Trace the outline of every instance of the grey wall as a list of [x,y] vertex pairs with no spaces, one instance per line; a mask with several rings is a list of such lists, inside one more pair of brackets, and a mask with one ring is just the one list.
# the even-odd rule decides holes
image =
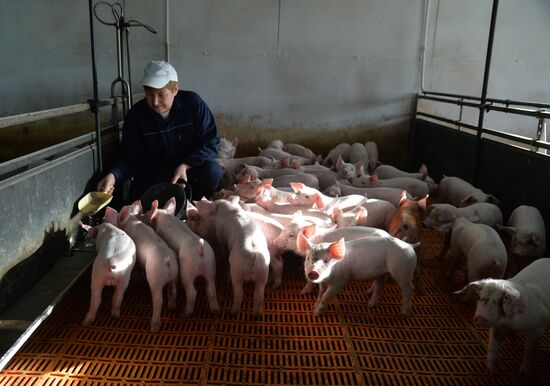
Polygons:
[[[480,95],[492,0],[486,0],[177,0],[134,0],[125,2],[125,19],[135,19],[159,29],[155,36],[142,28],[132,28],[130,34],[133,88],[137,91],[142,68],[148,60],[169,57],[179,72],[183,87],[195,90],[205,98],[216,116],[223,135],[240,137],[242,150],[255,151],[255,144],[263,145],[275,137],[308,144],[322,151],[339,140],[372,139],[380,141],[382,159],[398,162],[409,123],[410,95],[418,90],[420,79],[419,61],[423,38],[424,6],[430,3],[425,79],[426,90]],[[86,1],[55,0],[41,1],[0,1],[0,117],[79,103],[92,97],[92,81],[88,5]],[[548,0],[500,0],[488,96],[539,101],[548,100],[550,50],[546,49],[550,26],[546,21],[550,8]],[[94,21],[95,39],[100,99],[110,96],[110,85],[116,76],[115,28]],[[487,122],[496,121],[507,130],[532,133],[534,123],[487,114]],[[89,130],[93,127],[90,116],[71,120],[68,125],[76,130],[81,120]],[[31,142],[32,124],[20,128],[23,142]],[[455,118],[457,113],[442,106],[429,106],[429,112],[442,111]],[[114,20],[108,8],[98,7],[99,13],[107,22]],[[473,123],[477,121],[477,111],[465,112]],[[55,130],[64,130],[56,121]]]
[[[222,135],[239,137],[242,151],[256,151],[256,145],[264,145],[274,138],[304,143],[324,152],[336,142],[373,139],[381,142],[381,157],[397,161],[402,160],[409,117],[411,94],[418,88],[419,50],[423,12],[423,0],[342,0],[338,1],[320,0],[186,0],[168,2],[168,19],[165,1],[126,1],[126,18],[139,20],[158,29],[156,36],[141,28],[132,28],[130,34],[133,88],[137,91],[142,68],[148,60],[168,57],[179,72],[183,87],[197,91],[208,103],[216,116]],[[88,11],[88,2],[23,0],[16,2],[1,2],[2,33],[9,38],[0,41],[0,53],[4,59],[0,63],[0,115],[9,115],[84,102],[92,96],[92,79]],[[100,98],[110,96],[110,85],[116,76],[115,29],[94,21],[94,26]],[[112,16],[107,8],[99,7],[100,15],[111,22]],[[393,152],[394,145],[400,147],[400,151]]]
[[[548,41],[550,34],[550,25],[547,20],[550,15],[550,0],[500,0],[499,4],[487,94],[489,98],[506,99],[550,103],[550,53]],[[492,0],[431,0],[426,51],[426,66],[424,84],[426,90],[459,94],[479,97],[481,94],[492,6]],[[485,117],[485,126],[511,133],[515,133],[532,137],[536,134],[537,120],[490,111]],[[451,119],[458,119],[458,108],[443,104],[423,103],[420,110],[445,116]],[[477,126],[479,110],[465,108],[463,114],[463,120]]]

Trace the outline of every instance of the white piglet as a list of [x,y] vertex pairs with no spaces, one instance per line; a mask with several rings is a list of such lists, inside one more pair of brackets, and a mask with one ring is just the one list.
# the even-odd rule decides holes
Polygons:
[[307,279],[320,284],[319,294],[314,309],[314,316],[321,316],[332,299],[337,295],[347,282],[354,280],[374,280],[371,290],[373,289],[368,306],[373,307],[377,304],[381,295],[388,272],[399,285],[402,296],[402,303],[401,314],[404,316],[409,314],[412,307],[413,277],[416,266],[417,258],[412,245],[393,237],[375,237],[363,238],[345,242],[343,238],[336,242],[315,244],[309,241],[301,232],[297,240],[297,249],[306,255],[304,268]]
[[260,227],[256,224],[238,204],[238,196],[229,200],[220,199],[213,202],[206,200],[197,201],[195,204],[201,216],[214,219],[217,240],[226,247],[229,252],[229,265],[231,280],[233,288],[233,303],[230,312],[234,314],[240,310],[243,299],[243,286],[245,282],[254,282],[253,315],[258,316],[263,313],[264,292],[269,273],[270,255],[267,244],[266,238]]
[[97,254],[93,264],[91,278],[91,293],[89,309],[82,323],[85,326],[92,324],[95,320],[96,315],[102,300],[102,292],[104,287],[111,286],[115,287],[112,303],[111,316],[117,318],[120,316],[120,310],[124,295],[129,283],[131,275],[136,259],[136,249],[134,241],[122,230],[117,227],[117,217],[105,217],[105,222],[94,227],[82,224],[81,225],[90,235],[95,241]]
[[526,266],[535,260],[544,256],[546,247],[546,230],[544,220],[539,210],[533,206],[521,205],[515,209],[510,216],[508,222],[508,226],[498,226],[499,229],[506,232],[511,236],[509,252],[510,265],[508,273],[513,275]]
[[546,327],[550,321],[550,258],[543,258],[535,261],[508,280],[498,279],[486,279],[472,282],[459,291],[454,293],[463,297],[465,292],[476,292],[479,296],[474,317],[474,322],[490,328],[489,340],[487,350],[487,367],[490,373],[494,374],[497,368],[498,349],[506,335],[512,332],[516,332],[528,335],[522,363],[520,369],[520,374],[529,375],[532,371],[532,367],[539,343],[545,332]]
[[[158,332],[161,325],[161,314],[163,302],[163,289],[167,287],[168,308],[173,309],[176,305],[177,287],[179,276],[177,257],[176,253],[160,238],[152,228],[140,220],[137,216],[142,213],[142,209],[140,201],[135,201],[134,203],[123,207],[118,215],[118,226],[122,229],[133,239],[136,246],[137,259],[139,263],[145,271],[148,284],[150,289],[153,309],[150,330],[153,332]],[[105,212],[112,211],[116,216],[116,209],[107,208]]]
[[218,313],[220,309],[218,304],[215,284],[216,268],[215,255],[210,244],[191,230],[185,223],[174,216],[176,205],[176,200],[172,196],[165,204],[163,209],[158,209],[158,201],[153,201],[150,211],[144,216],[146,222],[154,228],[157,233],[178,255],[181,282],[186,294],[186,303],[184,311],[185,315],[190,315],[193,311],[195,304],[197,293],[195,286],[195,279],[200,276],[205,278],[207,296],[211,312]]
[[496,197],[490,194],[487,194],[480,189],[474,186],[468,182],[458,177],[454,177],[444,176],[439,183],[439,192],[438,192],[440,201],[449,203],[457,207],[463,207],[474,203],[483,202],[489,202],[498,205],[499,201]]
[[451,236],[451,248],[453,252],[451,266],[446,277],[451,277],[456,270],[461,260],[461,256],[464,256],[466,260],[467,273],[466,277],[469,282],[486,278],[503,278],[507,265],[507,252],[503,242],[495,229],[485,224],[476,224],[469,221],[465,218],[459,218],[455,221]]

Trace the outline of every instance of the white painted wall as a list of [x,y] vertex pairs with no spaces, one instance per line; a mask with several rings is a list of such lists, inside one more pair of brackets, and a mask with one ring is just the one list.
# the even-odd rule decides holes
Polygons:
[[[548,20],[550,13],[550,0],[500,0],[499,4],[487,94],[489,98],[506,99],[550,103],[550,45],[547,40],[550,35],[550,24]],[[426,66],[424,86],[427,90],[481,97],[490,21],[493,2],[488,0],[431,0],[426,57]],[[485,126],[495,129],[532,137],[536,134],[537,120],[530,118],[495,112],[485,114]],[[458,108],[446,105],[429,103],[422,106],[423,111],[443,115],[452,119],[458,119]],[[466,108],[463,113],[464,121],[477,126],[479,110]]]

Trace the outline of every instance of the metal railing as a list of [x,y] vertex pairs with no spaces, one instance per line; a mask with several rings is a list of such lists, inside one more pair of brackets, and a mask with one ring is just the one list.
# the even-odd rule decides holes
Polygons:
[[[481,98],[472,96],[437,92],[427,92],[417,95],[417,100],[425,100],[456,105],[460,107],[459,118],[455,120],[437,115],[424,112],[418,110],[418,103],[416,107],[416,116],[424,117],[450,125],[459,128],[464,127],[472,130],[481,135],[486,134],[513,142],[519,144],[529,146],[533,151],[540,152],[540,149],[545,149],[544,155],[550,148],[550,144],[546,138],[546,120],[550,118],[550,104],[506,99],[486,98],[483,106],[481,103]],[[462,107],[468,107],[477,109],[487,112],[494,111],[528,117],[537,118],[537,128],[535,137],[530,137],[506,132],[485,127],[480,127],[468,123],[462,120]]]

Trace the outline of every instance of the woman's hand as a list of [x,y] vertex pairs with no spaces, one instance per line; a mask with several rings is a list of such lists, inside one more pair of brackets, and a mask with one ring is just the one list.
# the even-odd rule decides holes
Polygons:
[[172,179],[172,183],[175,184],[179,179],[183,179],[186,183],[187,181],[187,171],[191,168],[189,165],[185,164],[181,164],[178,168],[175,169],[174,174]]
[[111,193],[112,193],[114,189],[114,187],[116,180],[114,174],[110,173],[106,175],[98,182],[96,189],[100,192]]

